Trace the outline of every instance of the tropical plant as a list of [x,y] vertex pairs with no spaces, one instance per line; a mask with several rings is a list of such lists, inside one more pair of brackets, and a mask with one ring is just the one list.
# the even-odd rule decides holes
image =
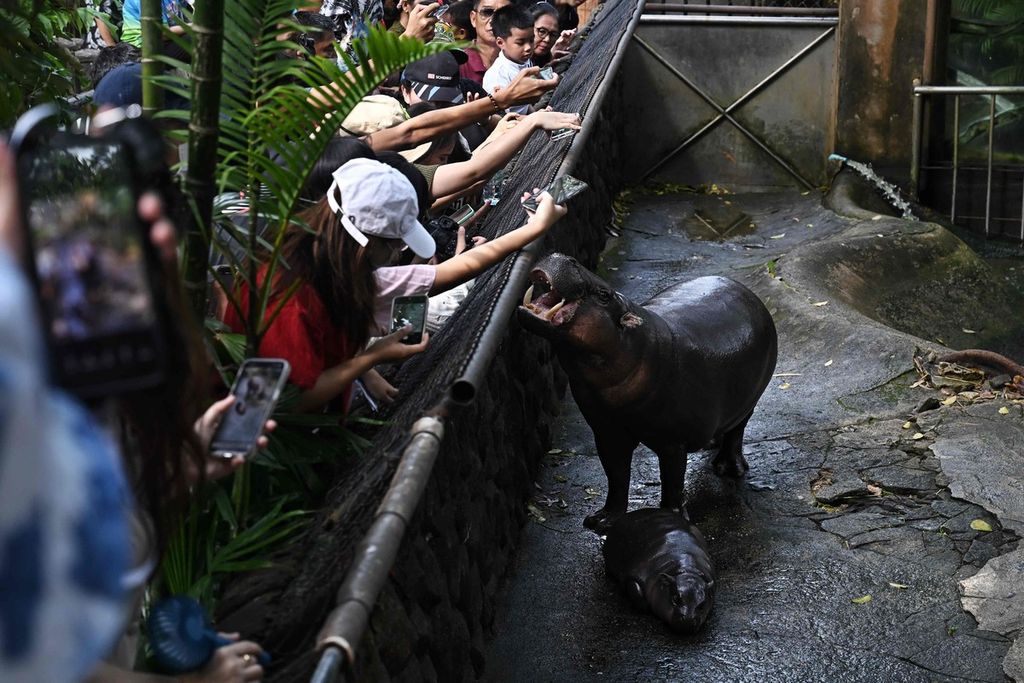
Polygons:
[[[190,145],[184,190],[191,207],[185,242],[184,276],[197,315],[205,314],[205,294],[211,253],[217,254],[252,291],[247,311],[229,291],[230,304],[248,324],[244,335],[233,334],[213,319],[206,322],[207,341],[226,385],[244,356],[253,354],[277,309],[268,311],[269,288],[276,269],[286,267],[279,257],[280,238],[300,207],[300,192],[315,163],[352,108],[393,70],[451,46],[422,43],[375,28],[352,46],[358,62],[342,53],[342,64],[315,57],[296,59],[302,48],[287,36],[299,28],[291,16],[302,0],[196,0],[192,23],[179,40],[192,44],[192,64],[161,57],[169,70],[151,81],[190,100],[192,111],[162,111],[157,116],[190,123],[171,136]],[[338,470],[366,447],[363,439],[338,425],[336,416],[291,414],[295,391],[284,397],[275,416],[281,425],[266,449],[228,481],[210,484],[187,511],[165,554],[161,572],[163,590],[191,593],[211,608],[218,580],[231,573],[265,567],[267,554],[282,543],[293,539],[306,520],[305,511],[318,505]],[[213,38],[222,19],[222,44]],[[245,218],[241,225],[234,222],[232,216]]]
[[60,0],[8,0],[0,4],[0,84],[0,128],[10,127],[21,113],[34,105],[46,102],[55,102],[65,107],[66,114],[71,112],[62,99],[77,92],[86,81],[84,73],[72,54],[60,44],[57,39],[80,35],[98,15],[95,11],[81,7],[70,7]]
[[[962,85],[1024,85],[1024,2],[1007,2],[1003,0],[953,0],[948,59],[953,82]],[[987,138],[990,126],[987,100],[977,99],[967,104],[958,134],[962,144]],[[995,98],[995,127],[1006,130],[1024,120],[1024,98],[1000,95]],[[1011,153],[1020,151],[1006,149]]]

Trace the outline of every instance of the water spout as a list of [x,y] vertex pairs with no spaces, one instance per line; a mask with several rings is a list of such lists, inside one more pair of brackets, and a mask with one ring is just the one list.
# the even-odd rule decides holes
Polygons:
[[829,155],[829,161],[836,161],[849,166],[877,187],[893,207],[902,213],[902,219],[916,221],[920,219],[913,214],[910,203],[904,199],[896,186],[877,175],[869,165],[848,158],[839,154],[833,153]]

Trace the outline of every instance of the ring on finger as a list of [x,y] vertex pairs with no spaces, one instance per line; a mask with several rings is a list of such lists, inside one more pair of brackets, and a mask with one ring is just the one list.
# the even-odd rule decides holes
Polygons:
[[253,661],[253,656],[247,653],[242,655],[242,659],[243,663],[247,666]]

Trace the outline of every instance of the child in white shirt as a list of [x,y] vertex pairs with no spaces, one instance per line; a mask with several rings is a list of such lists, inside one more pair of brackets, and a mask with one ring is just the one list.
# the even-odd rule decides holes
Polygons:
[[[491,24],[491,28],[500,53],[485,74],[483,80],[483,87],[489,93],[493,93],[497,87],[507,87],[516,77],[521,70],[533,66],[531,60],[534,36],[532,15],[523,8],[514,4],[503,7],[495,12]],[[528,113],[530,105],[522,105],[515,107],[511,107],[509,111],[522,114]]]

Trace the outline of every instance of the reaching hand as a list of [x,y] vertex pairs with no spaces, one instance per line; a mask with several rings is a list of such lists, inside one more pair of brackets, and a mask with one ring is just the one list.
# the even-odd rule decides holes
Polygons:
[[552,47],[551,50],[552,59],[557,59],[569,54],[569,48],[572,41],[576,34],[576,29],[562,31],[559,37]]
[[436,2],[429,4],[415,4],[410,11],[405,30],[402,36],[415,38],[425,43],[433,39],[434,35],[434,26],[438,20],[431,15],[440,5]]
[[533,120],[539,128],[549,131],[564,129],[580,130],[581,126],[581,119],[577,113],[566,113],[543,110],[530,114],[529,118]]
[[255,642],[238,640],[238,634],[221,634],[237,641],[216,649],[208,662],[200,671],[181,677],[182,683],[246,683],[263,680],[263,670],[257,659],[262,650]]
[[376,363],[390,362],[402,360],[425,350],[429,340],[429,334],[424,333],[420,344],[405,344],[401,340],[412,332],[414,327],[408,325],[376,341],[365,352],[373,355]]
[[380,403],[387,404],[392,404],[399,394],[399,390],[387,381],[380,373],[375,370],[371,370],[360,377],[366,390],[371,396],[374,399]]
[[545,80],[537,77],[540,72],[540,67],[530,67],[520,71],[516,78],[504,88],[496,88],[493,95],[501,107],[506,109],[514,105],[525,104],[535,102],[546,92],[555,88],[560,78],[556,73],[552,79]]
[[[536,211],[532,211],[524,206],[524,209],[532,219],[542,223],[547,227],[551,226],[567,213],[567,208],[563,205],[556,204],[552,196],[546,191],[540,194],[538,207]],[[532,194],[528,192],[523,194],[521,201],[529,197]],[[540,192],[540,188],[534,188],[533,194]]]

